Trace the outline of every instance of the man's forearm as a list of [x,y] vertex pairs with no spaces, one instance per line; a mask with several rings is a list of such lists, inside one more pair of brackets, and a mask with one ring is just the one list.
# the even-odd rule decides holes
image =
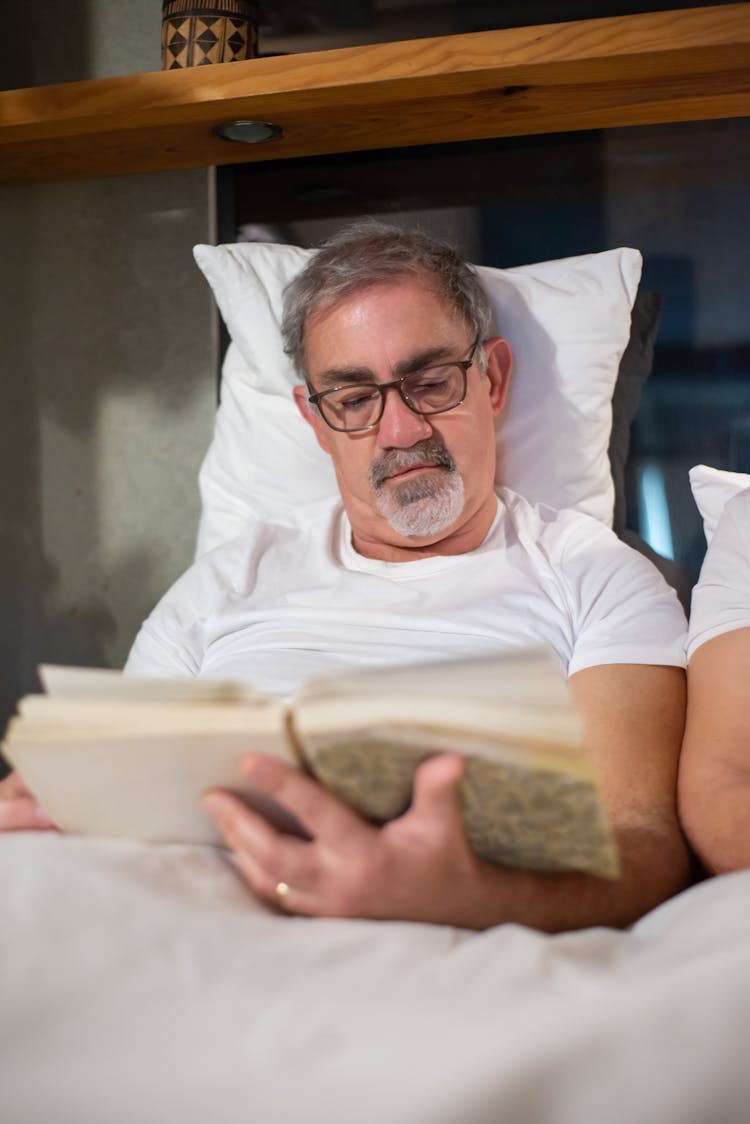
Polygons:
[[473,916],[467,915],[463,922],[469,927],[481,929],[508,922],[521,924],[548,932],[556,932],[596,925],[625,927],[684,887],[689,877],[688,851],[678,831],[662,832],[641,828],[629,828],[616,832],[621,860],[621,876],[615,880],[577,873],[542,873],[483,865],[484,894],[476,896],[476,910]]
[[697,855],[708,871],[714,874],[726,873],[733,870],[750,868],[750,771],[727,768],[723,771],[714,769],[701,790],[689,794],[689,798],[684,800],[684,813],[685,827]]
[[710,871],[717,873],[750,866],[750,667],[750,628],[741,628],[720,635],[701,645],[693,655],[688,671],[689,699],[687,722],[681,757],[678,788],[680,813],[687,836],[701,860]]

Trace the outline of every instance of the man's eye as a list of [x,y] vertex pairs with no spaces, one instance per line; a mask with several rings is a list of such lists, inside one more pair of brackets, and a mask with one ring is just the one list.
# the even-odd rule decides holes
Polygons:
[[410,381],[410,386],[412,391],[420,393],[443,389],[451,379],[452,373],[450,368],[435,368],[421,372],[413,377]]
[[365,392],[361,391],[359,392],[350,394],[341,397],[338,402],[339,407],[344,409],[351,410],[361,409],[370,404],[375,396],[375,391]]

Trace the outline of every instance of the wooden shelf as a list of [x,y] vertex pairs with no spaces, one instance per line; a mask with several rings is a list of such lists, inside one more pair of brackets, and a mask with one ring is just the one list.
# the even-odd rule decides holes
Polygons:
[[[461,140],[750,115],[750,11],[746,2],[563,23],[391,43],[10,91],[0,93],[0,180],[7,182],[136,173]],[[250,147],[222,140],[212,133],[213,126],[236,119],[265,120],[283,127],[283,137]]]

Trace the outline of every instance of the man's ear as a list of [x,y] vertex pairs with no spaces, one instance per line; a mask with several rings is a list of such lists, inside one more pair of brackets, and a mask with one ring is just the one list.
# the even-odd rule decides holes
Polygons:
[[508,341],[501,337],[493,337],[483,342],[486,358],[486,376],[490,382],[489,391],[493,414],[498,415],[503,407],[507,395],[513,362],[513,357]]
[[324,452],[331,453],[327,440],[327,427],[316,410],[309,404],[307,387],[302,385],[293,386],[293,395],[296,406],[303,417],[313,429],[317,440]]

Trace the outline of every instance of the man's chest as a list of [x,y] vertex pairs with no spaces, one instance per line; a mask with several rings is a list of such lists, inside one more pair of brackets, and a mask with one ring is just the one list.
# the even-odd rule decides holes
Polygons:
[[284,587],[279,583],[227,599],[216,613],[202,622],[202,674],[240,676],[268,689],[277,689],[272,683],[284,682],[283,690],[291,690],[309,676],[351,666],[372,666],[483,653],[541,642],[550,645],[566,666],[573,645],[570,624],[564,604],[539,579],[489,557],[486,561],[472,559],[472,566],[450,566],[441,572],[397,581],[378,575],[341,570],[333,572],[324,583],[312,583],[301,578]]

